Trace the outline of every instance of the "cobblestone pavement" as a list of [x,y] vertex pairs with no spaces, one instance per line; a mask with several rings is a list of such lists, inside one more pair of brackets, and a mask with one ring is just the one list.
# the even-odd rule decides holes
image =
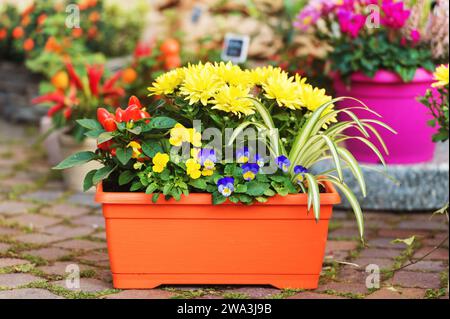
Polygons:
[[[113,299],[130,298],[200,298],[205,299],[228,298],[290,298],[295,299],[366,298],[447,298],[448,268],[448,226],[442,216],[431,217],[431,212],[413,214],[409,213],[366,212],[366,247],[362,245],[357,238],[356,224],[351,212],[337,211],[330,225],[330,231],[323,271],[318,289],[313,291],[279,290],[266,286],[167,286],[149,290],[117,290],[112,288],[106,245],[103,220],[100,208],[93,202],[92,195],[65,192],[58,173],[50,171],[41,149],[32,143],[36,136],[37,129],[13,126],[0,121],[0,298],[109,298]],[[81,276],[81,288],[74,290],[68,289],[65,280],[67,265],[78,264]],[[370,264],[379,265],[381,274],[380,288],[366,289],[367,272],[365,267]],[[407,238],[415,234],[419,240],[410,248],[402,243],[393,245],[392,240],[399,238]],[[441,242],[445,243],[418,263],[397,271],[393,270],[425,255]]]

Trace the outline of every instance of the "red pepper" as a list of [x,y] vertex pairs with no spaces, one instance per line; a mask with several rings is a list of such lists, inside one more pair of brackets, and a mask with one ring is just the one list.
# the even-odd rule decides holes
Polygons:
[[116,148],[113,148],[111,151],[111,155],[115,157],[116,155]]
[[104,70],[103,66],[87,66],[87,73],[89,82],[89,86],[91,91],[94,96],[98,96],[99,92],[99,83],[103,74]]
[[125,110],[121,109],[122,108],[117,108],[116,111],[115,117],[116,121],[120,123],[125,121]]
[[68,107],[64,110],[63,116],[64,114],[65,119],[69,119],[71,117],[72,113],[72,109],[70,106]]
[[130,97],[129,101],[128,106],[135,105],[140,109],[142,109],[142,104],[141,104],[139,99],[135,96],[134,95]]
[[63,109],[64,108],[64,104],[63,103],[59,103],[55,105],[50,108],[47,113],[48,116],[51,117],[57,112]]
[[128,107],[127,108],[125,111],[125,122],[130,122],[131,120],[136,121],[142,118],[141,111],[137,105],[132,105]]
[[113,116],[109,111],[104,108],[98,108],[97,111],[97,119],[103,127],[104,125],[104,121],[109,118],[112,118]]
[[106,81],[103,86],[102,90],[104,91],[108,91],[113,88],[113,86],[118,80],[121,76],[123,72],[122,70],[121,70],[117,72],[112,76],[108,79]]
[[34,104],[39,104],[43,102],[54,102],[59,104],[63,104],[65,98],[63,94],[56,92],[55,93],[51,93],[40,96],[33,99],[32,100],[31,102]]
[[109,150],[112,143],[110,142],[112,141],[108,141],[101,143],[97,145],[98,148],[104,151],[108,151]]
[[73,83],[77,89],[82,89],[83,86],[79,77],[76,73],[73,66],[70,62],[66,62],[66,68],[70,78],[71,83]]
[[106,131],[111,132],[117,130],[117,126],[115,122],[114,118],[108,118],[104,120],[103,124],[102,124]]

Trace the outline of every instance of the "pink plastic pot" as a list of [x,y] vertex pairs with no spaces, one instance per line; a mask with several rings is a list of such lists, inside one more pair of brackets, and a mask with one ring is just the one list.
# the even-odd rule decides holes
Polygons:
[[[356,72],[351,78],[351,86],[347,87],[337,76],[335,82],[335,89],[338,96],[350,96],[360,100],[383,117],[381,120],[399,133],[395,135],[383,128],[378,129],[389,150],[389,155],[385,156],[387,164],[409,164],[425,162],[432,160],[434,153],[435,145],[432,141],[432,136],[435,130],[427,125],[427,121],[432,118],[427,108],[416,100],[418,96],[424,95],[426,91],[431,85],[433,81],[431,73],[423,69],[418,69],[412,82],[406,83],[396,74],[388,71],[378,71],[373,79]],[[346,145],[359,161],[367,163],[378,163],[379,159],[365,144],[356,140],[348,140]],[[379,119],[379,118],[366,111],[355,110],[356,114],[361,118]],[[355,106],[354,102],[349,100],[339,103],[343,106]],[[369,139],[382,151],[381,145],[374,136]],[[361,135],[360,132],[352,129],[351,134]]]

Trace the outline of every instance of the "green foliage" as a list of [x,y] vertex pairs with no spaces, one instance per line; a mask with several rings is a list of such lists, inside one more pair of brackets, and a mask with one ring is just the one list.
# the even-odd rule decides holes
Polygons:
[[434,90],[429,89],[424,96],[417,99],[428,108],[430,112],[433,117],[434,118],[427,123],[432,127],[436,127],[438,130],[432,137],[434,142],[445,142],[449,137],[449,88],[448,83],[445,87],[438,88],[435,93]]

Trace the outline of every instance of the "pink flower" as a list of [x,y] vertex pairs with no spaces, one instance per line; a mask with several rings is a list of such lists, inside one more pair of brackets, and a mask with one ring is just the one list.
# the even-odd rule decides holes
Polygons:
[[341,31],[347,34],[351,36],[349,37],[356,38],[359,34],[360,30],[362,29],[365,24],[366,17],[361,14],[356,14],[350,11],[344,10],[340,10],[337,15]]
[[296,19],[297,19],[293,24],[293,26],[303,31],[307,31],[310,27],[312,25],[317,22],[317,21],[320,17],[321,14],[316,8],[309,6],[300,12]]
[[390,27],[394,29],[399,29],[403,27],[408,19],[410,15],[410,10],[404,9],[404,3],[400,1],[398,2],[394,2],[391,0],[383,1],[382,8],[384,15],[381,20],[381,23],[387,27]]
[[421,39],[421,35],[419,31],[415,29],[411,30],[410,36],[411,40],[414,43],[412,44],[417,44],[420,40]]

